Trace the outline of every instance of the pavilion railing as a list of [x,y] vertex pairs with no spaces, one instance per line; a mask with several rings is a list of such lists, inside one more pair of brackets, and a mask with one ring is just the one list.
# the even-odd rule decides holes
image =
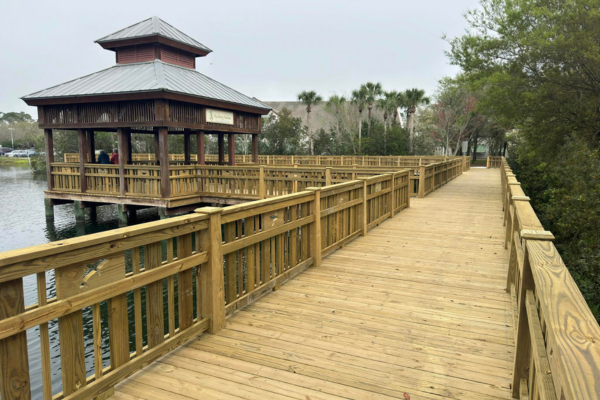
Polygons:
[[97,194],[117,195],[120,193],[119,178],[119,167],[116,165],[84,164],[87,187],[87,192]]
[[520,185],[505,159],[501,157],[501,178],[506,230],[505,246],[509,253],[509,261],[506,291],[511,294],[515,340],[512,393],[514,398],[591,400],[600,398],[600,327],[554,245],[552,233],[545,230],[536,215]]
[[161,197],[161,179],[160,168],[156,166],[126,165],[124,169],[126,185],[125,184],[126,195],[131,196],[137,196],[154,198]]
[[[240,166],[206,165],[169,165],[169,198],[208,196],[252,200],[300,192],[309,187],[319,187],[346,182],[362,177],[368,177],[406,169],[402,168],[373,166],[361,167],[354,165],[349,167],[301,166],[279,166],[275,165],[259,166],[253,164]],[[126,164],[124,168],[125,188],[120,187],[119,167],[111,164],[84,164],[86,193],[93,195],[150,198],[163,198],[161,188],[161,166]],[[425,165],[408,170],[409,190],[410,195],[424,197],[462,173],[463,162],[460,158],[447,161]],[[53,163],[51,166],[54,179],[51,191],[71,193],[82,193],[80,165],[65,163]]]
[[[24,399],[34,397],[46,400],[108,398],[116,384],[163,355],[205,331],[215,333],[224,327],[225,317],[311,266],[319,266],[323,257],[409,206],[409,174],[407,170],[327,186],[307,188],[300,192],[223,208],[200,208],[193,214],[31,247],[0,254],[0,397],[4,400]],[[30,350],[39,352],[40,362],[33,369],[41,368],[42,386],[31,387]],[[37,301],[27,304],[24,294],[24,282],[36,289]],[[39,333],[39,349],[28,340],[26,331],[36,329]],[[58,377],[62,387],[52,380]],[[50,346],[57,339],[60,346]]]
[[[464,172],[470,168],[470,158],[467,156],[309,156],[263,155],[259,155],[258,164],[263,165],[284,165],[315,166],[351,166],[355,165],[359,166],[378,167],[417,167],[424,165],[446,161],[459,159],[463,161],[462,166]],[[155,154],[147,153],[134,153],[132,156],[132,162],[137,163],[155,163],[156,159]],[[79,158],[78,153],[64,153],[64,163],[79,163]],[[253,163],[251,155],[236,155],[236,163],[246,164]],[[169,161],[175,163],[183,163],[185,159],[184,154],[169,154]],[[218,156],[214,154],[206,154],[205,161],[209,163],[218,163]],[[197,154],[190,154],[190,162],[197,162]],[[224,157],[224,162],[229,162],[227,153]]]

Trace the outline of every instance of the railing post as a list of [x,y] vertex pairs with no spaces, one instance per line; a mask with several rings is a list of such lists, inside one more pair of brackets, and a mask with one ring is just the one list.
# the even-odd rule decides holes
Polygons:
[[394,186],[395,182],[394,173],[392,172],[388,175],[390,175],[390,190],[391,188],[390,195],[390,205],[391,203],[390,212],[390,218],[394,218],[395,202],[395,188]]
[[315,221],[311,224],[310,241],[311,252],[313,257],[313,266],[317,267],[321,265],[322,257],[321,250],[321,232],[320,199],[320,194],[321,188],[311,187],[305,189],[314,193],[314,199],[311,205],[312,214],[315,216]]
[[362,206],[359,213],[359,224],[361,227],[361,236],[366,236],[368,229],[368,217],[367,208],[368,204],[367,193],[367,187],[368,189],[367,180],[369,178],[363,177],[358,179],[363,181],[363,190],[362,194],[363,198]]
[[[25,331],[17,334],[4,339],[0,340],[0,380],[0,398],[5,399],[31,399],[27,343],[27,336]],[[25,305],[23,287],[23,279],[19,278],[11,281],[0,283],[0,320],[6,319],[16,316],[25,312]]]
[[424,198],[425,196],[425,173],[426,167],[422,165],[420,165],[419,170],[420,168],[419,184],[418,197],[420,198]]
[[331,177],[331,172],[332,168],[330,167],[326,167],[325,172],[325,177],[326,183],[325,181],[325,186],[329,186],[332,184]]
[[208,262],[200,266],[201,296],[201,317],[210,319],[208,333],[215,333],[224,328],[225,324],[224,279],[223,272],[222,238],[221,227],[221,215],[222,209],[214,207],[205,207],[194,210],[195,212],[209,215],[208,228],[204,230],[200,231],[200,250],[208,252]]
[[259,186],[258,191],[259,199],[262,199],[261,200],[266,198],[266,188],[265,181],[264,166],[261,165],[259,168]]
[[[294,172],[293,177],[294,177],[293,184],[293,193],[297,193],[298,191],[298,177],[297,173]],[[298,168],[298,164],[294,164],[294,168]],[[293,160],[293,155],[292,158]]]
[[78,142],[79,156],[80,178],[80,192],[85,193],[87,189],[87,182],[85,172],[85,166],[87,153],[86,146],[86,142],[85,131],[82,129],[78,129]]

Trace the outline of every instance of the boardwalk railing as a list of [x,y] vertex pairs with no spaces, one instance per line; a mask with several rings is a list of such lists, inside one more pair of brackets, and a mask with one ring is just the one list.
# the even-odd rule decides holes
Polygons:
[[[360,166],[381,167],[414,167],[451,160],[462,159],[463,171],[470,169],[470,158],[467,156],[295,156],[273,155],[259,155],[258,164],[265,165],[287,165],[320,166],[351,166],[356,165]],[[131,160],[136,163],[154,163],[156,159],[155,154],[145,153],[134,153]],[[79,163],[79,153],[66,153],[63,155],[65,163]],[[185,158],[183,154],[169,154],[169,161],[176,163],[183,163]],[[236,155],[236,163],[252,163],[252,155]],[[218,162],[218,155],[207,154],[205,157],[205,162],[214,163]],[[191,154],[189,159],[193,162],[197,162],[197,154]],[[228,161],[228,155],[225,155],[223,160]]]
[[[303,166],[260,166],[254,165],[232,166],[206,165],[170,165],[169,170],[169,198],[206,196],[252,200],[300,192],[309,187],[320,187],[354,180],[358,177],[366,177],[407,170],[402,168],[373,166],[365,167],[355,165],[347,167]],[[85,193],[102,196],[113,196],[148,198],[162,198],[161,179],[161,170],[159,166],[149,165],[126,165],[124,169],[125,185],[122,189],[118,165],[84,164],[83,176],[79,165],[64,163],[53,163],[51,166],[53,179],[52,190],[57,192],[76,193]],[[424,197],[463,172],[463,159],[456,159],[421,166],[409,170],[409,187],[410,195]]]
[[[111,395],[116,384],[146,365],[204,331],[215,332],[223,328],[226,316],[311,266],[319,266],[322,258],[409,206],[409,171],[405,170],[321,187],[311,187],[299,192],[223,208],[199,208],[194,214],[31,247],[0,254],[0,398],[4,400],[27,399],[31,397],[28,330],[38,328],[40,361],[43,386],[40,391],[45,400],[105,398]],[[57,351],[60,356],[62,392],[52,385],[53,361]],[[37,303],[25,305],[24,282],[36,281]],[[58,320],[59,349],[50,346],[49,327]],[[46,281],[55,279],[56,296],[47,295],[53,291]],[[134,311],[128,314],[128,303]]]
[[513,384],[513,398],[546,399],[591,400],[600,398],[600,328],[553,243],[554,236],[543,228],[520,185],[503,157],[501,167],[503,202],[505,213],[506,236],[505,245],[510,255],[506,290],[511,294],[515,332],[515,350]]
[[504,157],[498,156],[488,156],[487,161],[486,167],[489,169],[490,168],[501,168],[502,164],[502,158]]

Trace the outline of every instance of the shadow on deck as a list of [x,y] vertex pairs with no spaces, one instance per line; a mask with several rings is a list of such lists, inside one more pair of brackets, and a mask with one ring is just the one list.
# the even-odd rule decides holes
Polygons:
[[446,399],[509,399],[514,345],[510,296],[505,292],[508,255],[503,245],[504,231],[499,170],[473,169],[423,199],[413,199],[409,209],[324,259],[321,266],[308,269],[275,291],[229,317],[226,328],[214,335],[204,334],[137,373],[115,388],[114,399],[241,399]]

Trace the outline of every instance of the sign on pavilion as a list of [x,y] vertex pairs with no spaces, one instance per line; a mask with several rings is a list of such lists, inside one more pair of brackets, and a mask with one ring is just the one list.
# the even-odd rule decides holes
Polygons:
[[[258,135],[261,129],[261,117],[270,111],[269,107],[196,71],[196,58],[208,55],[212,50],[157,17],[152,17],[106,36],[95,42],[116,53],[116,65],[106,69],[24,96],[23,100],[29,105],[38,107],[39,127],[45,131],[48,181],[46,196],[50,205],[74,201],[168,207],[171,196],[168,135],[184,134],[185,159],[183,164],[190,165],[190,136],[197,135],[197,164],[205,164],[204,137],[207,133],[218,135],[219,164],[225,164],[224,147],[224,134],[228,135],[228,164],[235,165],[235,134],[251,134],[253,162],[258,162]],[[156,152],[154,167],[145,172],[154,181],[134,187],[127,178],[137,171],[127,169],[131,163],[131,133],[154,135]],[[94,131],[115,131],[118,138],[119,162],[118,171],[107,165],[101,172],[94,168],[95,160]],[[54,162],[52,132],[57,129],[78,131],[79,163],[68,166]],[[108,179],[104,185],[97,184],[102,174]],[[156,187],[148,190],[153,183]]]

